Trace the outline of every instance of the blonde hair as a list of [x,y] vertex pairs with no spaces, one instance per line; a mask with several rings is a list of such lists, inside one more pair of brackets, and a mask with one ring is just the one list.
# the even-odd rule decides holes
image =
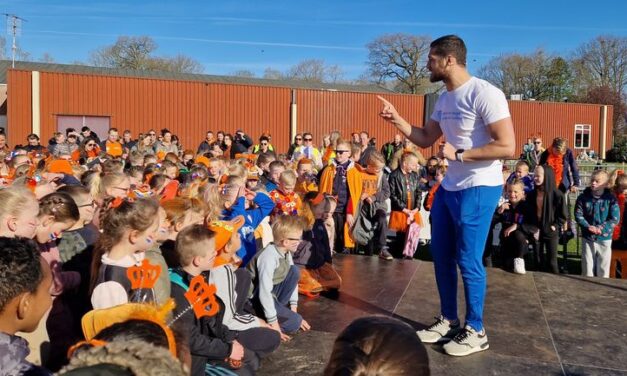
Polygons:
[[595,177],[597,177],[601,175],[604,175],[608,181],[609,183],[609,180],[610,176],[607,170],[603,169],[596,169],[598,170],[594,170],[591,175],[591,179]]
[[191,209],[191,200],[183,198],[173,198],[175,199],[168,200],[162,203],[161,207],[165,210],[166,214],[167,221],[173,226],[184,221],[188,211]]
[[295,185],[297,178],[296,172],[290,169],[286,169],[288,170],[283,171],[280,176],[279,178],[279,182],[287,186],[291,186]]
[[522,159],[515,164],[514,169],[516,169],[520,167],[522,167],[526,168],[527,171],[529,171],[530,167],[528,163]]
[[557,137],[553,140],[552,145],[555,149],[557,151],[561,154],[565,154],[567,147],[567,139],[561,137]]
[[211,184],[205,191],[203,195],[204,203],[207,209],[205,216],[207,223],[218,220],[222,218],[222,211],[225,207],[225,200],[217,184]]
[[202,241],[215,239],[215,232],[202,225],[193,225],[184,229],[177,235],[175,249],[181,266],[186,266],[190,265],[195,257],[203,256],[212,251],[216,253],[215,242],[213,244],[213,249],[201,248],[199,246]]
[[520,179],[516,178],[511,181],[512,182],[507,183],[507,188],[515,186],[517,186],[522,189],[523,191],[525,186],[523,181]]
[[13,216],[19,216],[31,202],[38,202],[34,193],[24,187],[13,186],[5,189],[0,189],[0,201],[3,205],[0,205],[0,218],[4,217],[8,215]]
[[246,168],[242,165],[237,163],[235,163],[230,166],[229,167],[227,171],[227,175],[236,177],[240,178],[245,181],[247,176],[247,172]]
[[302,232],[306,228],[306,224],[304,219],[298,216],[280,216],[274,220],[272,227],[273,236],[275,243],[286,240],[290,233],[298,232]]
[[367,164],[370,165],[385,166],[385,161],[386,163],[384,156],[379,152],[375,151],[370,154],[367,161]]
[[614,191],[621,194],[623,190],[627,189],[627,175],[625,175],[624,171],[620,169],[614,169],[610,175],[609,181],[609,185]]
[[110,173],[106,174],[94,174],[89,185],[90,194],[95,198],[102,197],[106,195],[106,191],[108,188],[116,186],[125,181],[129,179],[128,176],[123,173]]

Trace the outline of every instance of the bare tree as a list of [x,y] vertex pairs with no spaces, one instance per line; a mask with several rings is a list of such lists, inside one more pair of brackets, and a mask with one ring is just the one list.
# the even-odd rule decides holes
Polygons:
[[51,54],[45,51],[39,59],[39,61],[46,63],[55,63],[55,60]]
[[238,70],[231,73],[230,75],[232,76],[248,78],[252,78],[256,77],[256,74],[253,72],[249,70],[241,69],[243,70]]
[[627,37],[609,36],[600,36],[582,45],[575,51],[573,59],[573,65],[577,78],[576,85],[580,92],[585,92],[588,88],[595,87],[608,87],[617,93],[623,93],[627,88]]
[[270,79],[279,80],[284,78],[282,73],[278,70],[269,67],[264,70],[264,73],[263,78],[266,79]]
[[369,51],[368,61],[369,73],[377,83],[381,84],[390,79],[399,81],[398,87],[400,91],[406,92],[414,94],[424,92],[426,88],[430,86],[426,78],[430,75],[426,67],[426,56],[428,55],[431,38],[428,36],[418,36],[401,33],[384,35],[365,45]]
[[130,69],[141,70],[162,70],[174,72],[189,73],[201,73],[203,69],[202,65],[190,57],[183,55],[178,55],[172,58],[164,57],[156,57],[152,55],[158,46],[154,40],[147,36],[141,36],[137,37],[129,36],[120,36],[114,45],[106,46],[92,52],[90,58],[90,62],[95,66]]
[[478,76],[489,81],[501,89],[506,95],[521,94],[528,98],[559,101],[572,94],[572,76],[568,63],[562,58],[548,55],[541,48],[528,55],[516,54],[503,55],[492,59],[478,71]]
[[326,83],[333,83],[344,82],[344,71],[337,65],[327,65],[322,59],[308,59],[300,62],[290,68],[284,72],[271,68],[266,68],[263,78],[270,79],[299,80],[311,82]]
[[307,59],[309,60],[304,60],[295,65],[290,68],[286,74],[286,78],[294,80],[302,80],[312,82],[325,82],[325,69],[324,61],[319,59]]

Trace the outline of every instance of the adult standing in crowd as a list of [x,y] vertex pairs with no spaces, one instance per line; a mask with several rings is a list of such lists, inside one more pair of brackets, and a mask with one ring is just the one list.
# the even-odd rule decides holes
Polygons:
[[295,135],[294,140],[294,141],[290,146],[288,150],[287,157],[290,159],[292,159],[294,153],[297,148],[301,146],[303,142],[302,135],[301,133]]
[[[453,35],[448,35],[431,42],[427,66],[431,73],[430,82],[443,81],[447,90],[439,97],[431,118],[423,128],[414,127],[401,117],[391,103],[381,97],[384,107],[380,115],[392,123],[415,144],[423,148],[431,146],[444,134],[446,141],[440,148],[440,156],[449,160],[449,169],[435,197],[432,209],[432,251],[437,285],[441,303],[441,315],[435,323],[417,333],[420,339],[425,343],[444,342],[444,351],[449,355],[464,356],[489,348],[488,339],[483,324],[483,311],[486,287],[486,273],[482,263],[482,256],[492,217],[502,190],[503,179],[500,159],[509,158],[515,153],[515,139],[512,122],[505,95],[498,89],[486,81],[471,76],[466,69],[466,47],[462,39]],[[466,304],[466,322],[464,327],[460,326],[457,309],[457,265],[460,269],[464,285]]]
[[263,134],[259,139],[259,143],[255,145],[254,146],[252,151],[254,153],[252,154],[269,153],[275,154],[274,147],[270,143],[270,139],[267,134]]
[[386,161],[386,166],[389,167],[392,160],[397,151],[402,150],[403,148],[402,136],[399,134],[395,134],[393,141],[387,143],[382,146],[381,151]]
[[564,138],[556,137],[549,148],[543,152],[540,158],[540,165],[547,164],[553,169],[556,181],[556,185],[562,193],[566,193],[569,191],[575,193],[580,183],[578,167],[572,150],[567,147],[567,140]]
[[313,141],[313,135],[307,132],[303,134],[303,145],[297,148],[294,152],[292,160],[296,161],[305,158],[311,160],[313,163],[314,168],[318,171],[322,170],[323,167],[322,156],[319,150],[314,146]]
[[134,140],[132,136],[132,132],[128,129],[123,132],[123,137],[121,143],[124,149],[125,154],[128,154],[137,143],[137,140]]
[[233,160],[237,154],[243,154],[247,153],[249,148],[254,144],[250,136],[246,134],[243,130],[239,129],[241,130],[237,130],[234,136],[231,148],[230,157]]
[[367,162],[371,153],[377,150],[370,142],[370,138],[368,132],[362,131],[360,134],[360,142],[361,150],[360,157],[358,162],[362,167],[366,167]]
[[114,157],[120,157],[123,153],[123,149],[122,145],[119,141],[119,134],[117,128],[110,128],[108,132],[108,138],[101,143],[100,147],[105,153]]
[[202,155],[208,152],[211,148],[211,144],[215,142],[214,135],[212,131],[207,131],[205,139],[202,141],[198,147],[197,152],[198,155]]
[[148,134],[140,135],[138,142],[131,148],[131,153],[135,153],[141,155],[142,158],[147,155],[152,155],[155,153],[154,149],[152,145],[152,137]]
[[166,154],[171,153],[178,155],[179,150],[177,144],[173,142],[173,137],[171,132],[167,129],[161,130],[162,140],[157,142],[155,146],[155,151],[157,155],[160,160],[164,158]]
[[40,139],[38,135],[33,133],[27,136],[27,140],[28,144],[23,148],[28,152],[37,153],[44,153],[46,150],[46,148],[40,144]]
[[532,140],[533,147],[529,150],[524,153],[523,158],[529,165],[530,172],[534,170],[536,166],[540,164],[541,157],[545,149],[542,144],[542,140],[541,137],[534,137]]

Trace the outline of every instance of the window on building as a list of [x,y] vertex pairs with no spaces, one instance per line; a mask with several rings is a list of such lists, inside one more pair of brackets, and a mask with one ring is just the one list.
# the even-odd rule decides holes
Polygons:
[[85,126],[89,127],[92,132],[96,133],[101,140],[103,140],[107,138],[108,131],[110,127],[110,117],[96,116],[90,116],[58,115],[57,118],[57,131],[65,133],[67,128],[73,128],[80,133],[81,128]]
[[591,124],[576,124],[575,127],[574,149],[589,149],[591,144]]

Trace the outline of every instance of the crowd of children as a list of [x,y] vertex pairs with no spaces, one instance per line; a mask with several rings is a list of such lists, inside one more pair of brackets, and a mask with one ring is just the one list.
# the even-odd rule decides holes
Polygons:
[[[275,153],[268,134],[263,136],[256,153],[242,153],[227,157],[217,140],[209,143],[201,154],[172,147],[172,136],[166,129],[159,143],[151,142],[153,131],[134,142],[126,131],[120,143],[116,130],[112,129],[103,143],[91,132],[70,132],[76,147],[64,147],[65,138],[56,136],[48,154],[45,148],[21,147],[1,156],[0,231],[2,249],[18,249],[21,255],[3,254],[2,313],[7,316],[0,344],[11,356],[1,359],[2,369],[65,372],[80,367],[91,367],[88,354],[103,354],[116,359],[129,349],[145,344],[144,361],[164,362],[152,354],[162,354],[164,349],[192,370],[192,374],[254,374],[264,358],[297,331],[307,331],[311,327],[298,311],[299,293],[312,297],[341,290],[342,280],[333,263],[333,254],[359,252],[393,258],[387,247],[388,203],[393,193],[384,156],[373,149],[366,151],[336,134],[322,152],[313,150],[311,134],[306,134],[303,147],[295,147],[292,159]],[[400,195],[409,183],[413,192],[394,207],[401,215],[406,228],[414,222],[420,223],[420,189],[430,178],[418,176],[420,157],[407,149],[397,162],[401,167],[394,188]],[[42,356],[43,368],[27,363],[28,345],[15,332],[32,332],[47,311],[45,331],[50,341],[49,352]],[[163,368],[176,375],[178,371],[171,366]],[[324,165],[315,157],[325,155]]]
[[[106,369],[93,358],[121,359],[131,350],[146,364],[158,364],[166,374],[182,374],[187,366],[193,375],[254,374],[264,359],[297,332],[312,328],[298,310],[299,293],[312,297],[341,290],[342,280],[332,261],[334,253],[360,253],[390,260],[394,257],[413,258],[424,222],[420,212],[422,203],[429,211],[447,167],[436,158],[426,161],[410,144],[388,146],[386,155],[333,135],[322,151],[311,147],[312,134],[305,134],[305,145],[293,145],[293,156],[278,155],[266,133],[249,152],[226,156],[222,141],[207,139],[201,153],[182,149],[172,143],[172,135],[164,129],[164,139],[155,147],[151,132],[134,142],[126,131],[124,143],[118,142],[116,130],[101,144],[92,133],[71,134],[81,142],[76,148],[53,147],[54,153],[20,146],[1,156],[0,223],[0,351],[0,374],[67,372],[80,368]],[[500,236],[508,266],[518,273],[525,273],[524,258],[530,244],[538,245],[539,262],[556,273],[558,232],[568,223],[566,202],[550,165],[538,165],[530,176],[528,166],[520,161],[506,186],[507,198],[497,210],[494,221],[503,224]],[[612,238],[619,243],[625,234],[614,229],[622,215],[627,178],[623,175],[613,178],[615,190],[610,192],[608,174],[599,170],[575,204],[575,220],[584,230],[584,274],[606,276]],[[34,331],[51,305],[45,325],[51,348],[42,368],[25,361],[29,345],[15,333]],[[372,321],[383,333],[400,324]],[[141,366],[129,363],[129,367],[141,374]],[[389,230],[397,234],[390,247]],[[332,360],[327,369],[343,366]],[[355,337],[355,333],[348,329],[343,336]],[[344,350],[340,338],[335,347]],[[164,356],[174,362],[165,366]]]

